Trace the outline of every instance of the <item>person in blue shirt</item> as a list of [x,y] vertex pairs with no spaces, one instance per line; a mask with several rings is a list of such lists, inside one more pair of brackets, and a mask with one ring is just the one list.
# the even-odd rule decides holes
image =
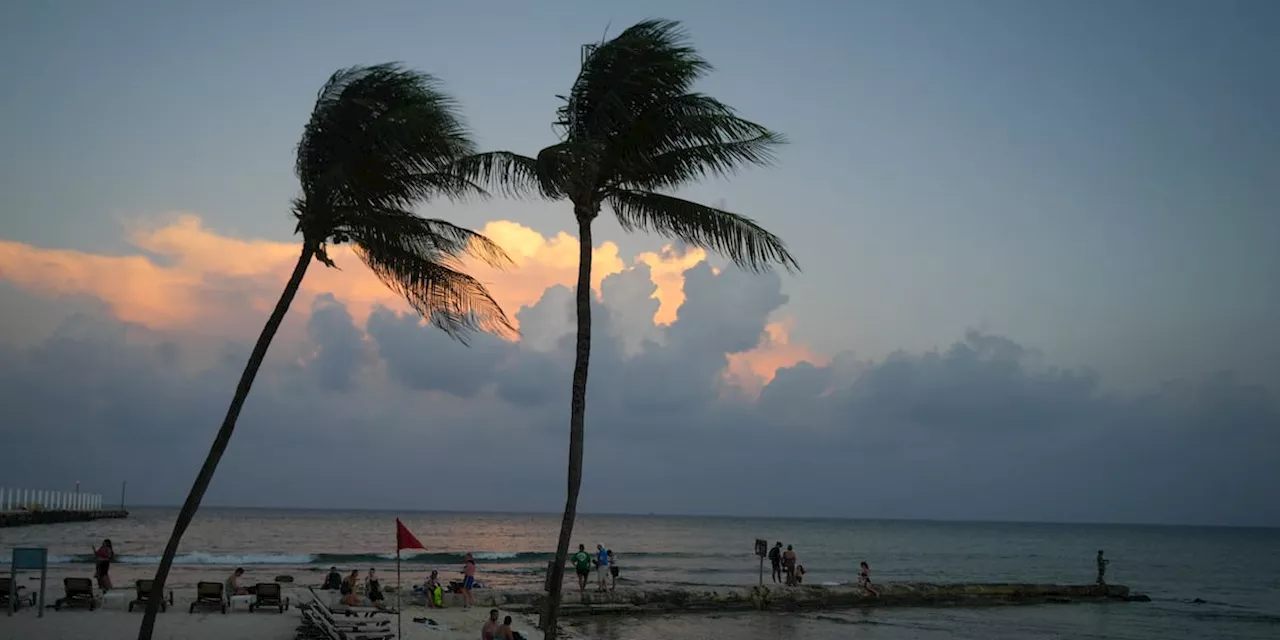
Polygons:
[[606,591],[606,579],[609,563],[608,555],[602,544],[597,544],[597,556],[596,560],[598,579],[598,591]]

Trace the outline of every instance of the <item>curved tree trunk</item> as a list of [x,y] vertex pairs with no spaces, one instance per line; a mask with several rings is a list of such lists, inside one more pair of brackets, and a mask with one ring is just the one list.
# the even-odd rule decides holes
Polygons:
[[591,224],[596,215],[596,210],[575,209],[579,227],[580,256],[576,296],[577,316],[576,356],[572,382],[572,390],[567,498],[554,563],[551,568],[550,585],[542,625],[545,640],[554,640],[558,635],[558,610],[561,602],[564,575],[576,514],[576,508],[582,478],[585,410],[591,335],[591,311],[590,307],[592,254]]
[[152,589],[137,640],[151,640],[158,611],[163,598],[165,582],[183,535],[194,517],[232,435],[240,412],[274,336],[278,330],[298,290],[315,251],[313,244],[306,242],[293,272],[276,306],[263,329],[251,354],[223,423],[177,519],[156,572]]

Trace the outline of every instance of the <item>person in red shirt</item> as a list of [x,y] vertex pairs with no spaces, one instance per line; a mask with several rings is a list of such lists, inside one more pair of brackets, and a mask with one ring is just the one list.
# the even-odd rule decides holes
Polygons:
[[114,560],[115,556],[111,540],[109,539],[104,539],[102,545],[94,551],[96,568],[95,575],[99,586],[104,592],[110,590],[112,586],[109,575],[110,563]]

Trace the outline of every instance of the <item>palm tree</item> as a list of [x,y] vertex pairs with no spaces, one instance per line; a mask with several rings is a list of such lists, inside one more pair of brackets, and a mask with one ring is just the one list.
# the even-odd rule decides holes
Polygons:
[[411,212],[413,204],[438,195],[454,198],[478,191],[478,187],[452,170],[454,161],[475,152],[455,102],[443,93],[433,77],[392,64],[338,70],[323,87],[299,144],[295,169],[302,188],[292,208],[303,243],[298,261],[253,350],[217,436],[178,517],[155,576],[152,594],[137,638],[150,640],[163,587],[182,536],[193,518],[232,435],[239,414],[270,345],[313,259],[333,267],[326,247],[350,242],[361,259],[385,284],[403,296],[412,307],[450,335],[463,340],[473,329],[507,333],[514,330],[504,313],[479,282],[460,271],[459,257],[467,254],[501,267],[508,262],[502,250],[483,236],[440,220],[424,219]]
[[781,240],[747,217],[675,197],[667,192],[712,175],[728,175],[745,165],[768,165],[784,137],[738,116],[732,108],[711,97],[692,91],[693,83],[712,69],[690,44],[678,22],[651,19],[632,26],[613,39],[584,48],[584,61],[556,121],[563,140],[544,149],[534,159],[504,151],[480,154],[461,161],[459,174],[520,193],[535,190],[545,198],[570,200],[578,227],[580,251],[577,291],[577,335],[572,390],[567,498],[542,626],[547,638],[554,638],[565,565],[570,544],[582,474],[585,413],[591,331],[590,296],[592,245],[591,225],[606,203],[625,231],[650,231],[719,253],[745,269],[759,272],[778,264],[790,271],[799,267]]

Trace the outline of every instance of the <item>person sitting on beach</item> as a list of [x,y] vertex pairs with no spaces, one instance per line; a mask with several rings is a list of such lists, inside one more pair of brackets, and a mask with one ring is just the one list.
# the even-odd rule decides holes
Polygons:
[[505,616],[502,625],[499,626],[495,632],[494,636],[496,640],[514,640],[514,633],[511,627],[513,620],[511,616]]
[[244,568],[236,568],[226,581],[225,585],[228,596],[245,595],[250,595],[250,589],[239,586],[239,579],[244,573]]
[[785,584],[788,586],[794,586],[794,570],[797,563],[797,555],[793,550],[792,546],[788,545],[785,552],[782,555],[782,566],[785,577]]
[[858,586],[877,597],[880,597],[880,593],[871,583],[869,567],[868,563],[863,560],[860,564],[860,569],[858,582]]
[[321,588],[324,590],[341,590],[342,577],[334,565],[330,570]]
[[370,568],[365,581],[365,593],[372,606],[379,608],[383,608],[384,595],[381,590],[379,581],[376,576],[375,568]]
[[619,568],[616,561],[616,557],[612,550],[608,550],[607,553],[608,566],[611,579],[610,591],[616,590],[616,584],[619,574]]
[[340,587],[341,603],[348,606],[355,607],[362,606],[363,603],[356,589],[359,582],[359,577],[358,570],[352,570],[348,577],[342,583]]
[[440,582],[437,570],[432,570],[424,589],[426,593],[428,607],[433,608],[443,608],[443,587]]
[[495,640],[497,631],[500,625],[498,624],[499,614],[499,609],[491,609],[489,613],[489,617],[482,627],[481,634],[481,640]]
[[114,550],[110,539],[104,539],[101,546],[94,550],[95,562],[95,577],[97,580],[99,588],[104,591],[109,591],[112,587],[111,581],[109,575],[110,564],[115,558]]
[[771,576],[774,583],[778,583],[782,581],[781,557],[783,543],[779,540],[774,547],[769,550],[768,556],[771,564],[772,572]]
[[579,584],[580,592],[585,592],[585,587],[590,574],[591,562],[590,555],[585,552],[585,546],[580,543],[578,551],[571,557],[571,561],[574,565]]

